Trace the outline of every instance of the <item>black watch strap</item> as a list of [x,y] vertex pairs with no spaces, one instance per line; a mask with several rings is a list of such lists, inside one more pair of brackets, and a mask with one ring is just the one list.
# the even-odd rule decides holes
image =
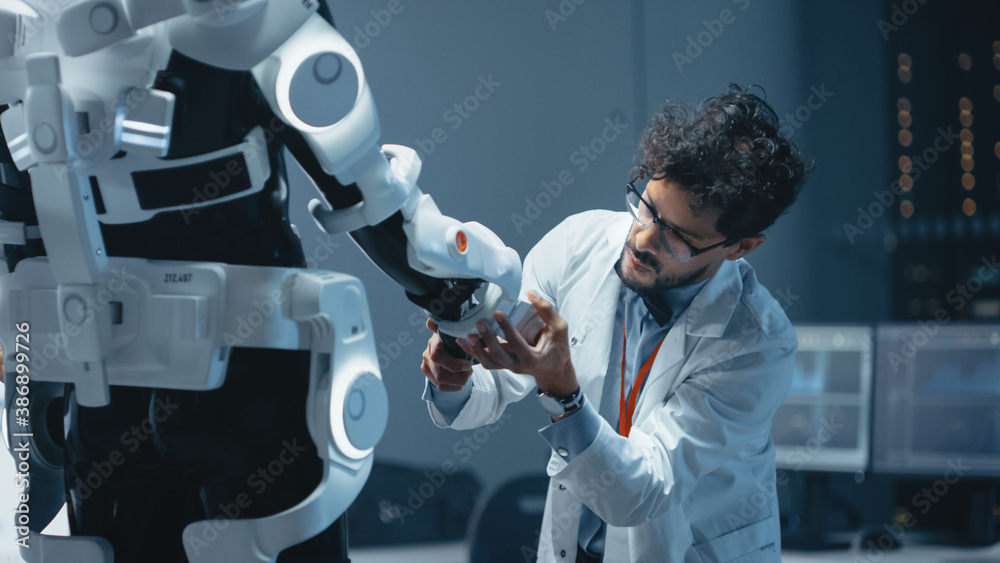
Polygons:
[[573,413],[583,407],[585,400],[582,388],[578,387],[569,397],[557,398],[539,390],[538,395],[539,402],[546,411],[556,417],[561,417]]

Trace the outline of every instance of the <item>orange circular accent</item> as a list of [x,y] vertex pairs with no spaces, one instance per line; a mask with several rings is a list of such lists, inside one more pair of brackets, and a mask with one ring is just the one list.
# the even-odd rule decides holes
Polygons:
[[1000,158],[1000,142],[997,142],[995,145],[994,149],[995,151],[995,155],[998,157],[996,158]]
[[899,181],[903,191],[910,191],[913,187],[914,184],[912,176],[904,174],[900,177]]
[[467,238],[464,232],[460,231],[456,234],[456,245],[458,249],[461,253],[465,253],[467,249]]
[[898,165],[900,169],[903,173],[908,173],[912,168],[912,163],[911,159],[907,156],[903,156],[899,158]]
[[907,112],[911,111],[911,103],[907,98],[903,97],[898,100],[897,105],[897,109],[900,111],[907,111]]
[[902,146],[910,146],[912,143],[912,133],[907,129],[903,129],[899,131],[898,137],[899,141]]
[[908,67],[912,66],[912,59],[908,54],[904,53],[900,53],[897,59],[898,63],[901,67]]
[[963,187],[967,190],[972,190],[975,185],[975,177],[971,174],[966,172],[962,176],[962,183]]
[[1000,85],[995,85],[993,89],[993,93],[995,98],[999,103],[1000,101]]
[[962,129],[960,133],[960,138],[963,143],[972,143],[974,136],[970,129]]
[[959,65],[962,69],[967,71],[971,69],[972,63],[971,57],[967,53],[963,53],[959,55],[958,62]]
[[976,206],[975,202],[971,199],[968,198],[963,201],[962,208],[964,213],[968,216],[972,216],[976,211]]
[[996,41],[994,41],[993,46],[993,52],[996,54],[1000,54],[1000,40]]
[[900,68],[897,73],[899,80],[904,83],[909,83],[912,78],[912,74],[910,70]]
[[966,97],[962,97],[959,102],[960,110],[968,111],[972,111],[972,103],[970,99]]
[[963,127],[970,127],[973,122],[973,118],[971,114],[965,113],[963,112],[960,116],[959,120]]
[[961,154],[966,155],[971,157],[974,153],[974,150],[971,144],[969,144],[963,143],[960,150]]
[[906,128],[910,127],[912,122],[912,118],[909,112],[905,111],[900,111],[898,115],[898,122],[901,127]]
[[996,70],[1000,70],[1000,54],[995,54],[993,57],[993,64]]
[[963,155],[961,161],[961,166],[963,170],[967,172],[971,172],[974,167],[974,161],[971,157],[967,155]]
[[910,201],[903,201],[900,206],[900,210],[901,214],[904,218],[908,218],[912,216],[914,212],[914,204]]

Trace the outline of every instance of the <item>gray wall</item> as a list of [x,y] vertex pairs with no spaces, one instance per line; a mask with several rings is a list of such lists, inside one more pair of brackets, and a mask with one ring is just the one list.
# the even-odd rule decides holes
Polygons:
[[[420,183],[447,215],[486,224],[523,256],[542,235],[568,215],[591,208],[620,209],[636,140],[644,122],[666,97],[692,102],[719,92],[729,83],[761,85],[780,117],[808,103],[811,85],[835,93],[795,130],[795,138],[815,156],[819,165],[796,206],[769,232],[769,240],[750,259],[767,287],[790,291],[788,314],[795,321],[870,321],[886,316],[886,282],[878,257],[882,239],[870,235],[849,246],[841,226],[885,179],[885,118],[877,3],[860,1],[804,6],[792,0],[720,0],[672,2],[525,1],[399,2],[400,13],[386,14],[391,0],[336,2],[332,8],[338,28],[358,49],[382,119],[382,142],[406,144],[427,153]],[[376,450],[378,459],[431,468],[449,459],[493,486],[517,474],[543,471],[548,449],[536,432],[547,420],[533,399],[516,405],[502,427],[489,435],[440,430],[432,426],[420,396],[424,379],[418,367],[429,332],[415,321],[418,310],[345,236],[322,236],[304,210],[308,192],[293,195],[293,220],[300,229],[307,254],[322,268],[354,274],[366,283],[392,408],[387,433]],[[609,119],[629,126],[585,167],[578,149],[599,138]],[[460,121],[447,110],[474,94],[480,79],[491,78],[498,86]],[[679,70],[672,53],[686,53],[688,36],[697,41],[707,19],[717,35]],[[546,198],[543,183],[556,181],[563,170],[572,180],[556,198]],[[536,215],[526,213],[526,198],[546,206]],[[731,23],[711,24],[728,8]],[[435,128],[447,138],[430,148]],[[560,11],[568,15],[550,21],[545,10]],[[464,438],[471,438],[479,450],[465,449]],[[318,242],[334,247],[329,258]]]

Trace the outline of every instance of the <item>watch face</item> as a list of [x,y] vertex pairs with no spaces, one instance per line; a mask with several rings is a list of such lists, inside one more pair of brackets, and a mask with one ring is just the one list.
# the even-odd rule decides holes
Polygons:
[[555,416],[561,416],[565,414],[565,410],[558,400],[547,395],[540,395],[538,398],[541,405],[546,411]]

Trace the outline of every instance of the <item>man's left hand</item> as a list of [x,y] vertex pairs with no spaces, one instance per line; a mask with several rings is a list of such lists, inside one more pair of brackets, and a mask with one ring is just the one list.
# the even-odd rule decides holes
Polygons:
[[488,329],[484,320],[477,323],[478,335],[469,335],[469,339],[457,339],[458,344],[469,354],[474,357],[487,369],[507,369],[514,372],[533,376],[540,390],[554,397],[565,397],[571,395],[579,386],[571,360],[568,339],[568,327],[566,321],[561,318],[553,305],[533,292],[529,292],[528,297],[545,326],[540,332],[534,347],[526,342],[506,316],[499,312],[493,313],[507,338],[502,341]]

